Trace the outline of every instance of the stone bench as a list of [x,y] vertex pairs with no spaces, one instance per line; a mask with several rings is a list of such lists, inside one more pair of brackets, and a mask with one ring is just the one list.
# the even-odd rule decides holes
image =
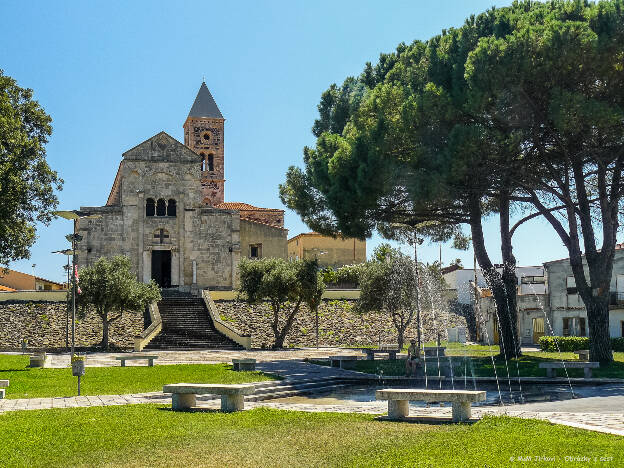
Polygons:
[[336,367],[344,369],[352,369],[355,367],[355,363],[360,357],[356,355],[338,355],[336,356],[332,356],[328,357],[331,367]]
[[29,357],[29,367],[32,368],[41,368],[45,367],[46,359],[46,354],[47,353],[43,352],[42,353],[38,353],[34,354]]
[[131,355],[127,356],[119,356],[115,357],[115,359],[121,361],[121,367],[125,367],[125,361],[130,360],[148,360],[148,366],[151,367],[154,365],[154,360],[159,358],[158,357],[157,355]]
[[9,380],[0,380],[0,399],[4,399],[5,397],[5,391],[4,387],[8,387],[9,385]]
[[250,358],[244,358],[242,359],[232,359],[232,365],[234,371],[255,371],[256,359]]
[[398,352],[398,350],[394,349],[393,350],[387,349],[376,349],[364,348],[363,350],[366,354],[366,359],[369,360],[374,360],[375,358],[375,354],[388,354],[390,360],[396,360],[396,356]]
[[378,349],[380,350],[387,351],[391,350],[396,351],[398,351],[398,345],[397,343],[393,343],[391,344],[383,344],[379,345]]
[[448,390],[406,389],[383,389],[376,391],[376,400],[388,400],[388,419],[405,419],[409,414],[409,401],[442,402],[452,402],[452,421],[457,422],[469,420],[471,416],[471,403],[486,400],[486,391]]
[[172,409],[175,411],[187,410],[196,406],[196,395],[212,394],[221,395],[221,411],[226,412],[240,411],[244,409],[244,395],[249,395],[254,393],[255,389],[255,385],[243,384],[228,385],[226,384],[204,384],[179,383],[163,385],[163,393],[172,393]]
[[599,368],[599,362],[568,361],[556,361],[554,362],[547,362],[539,364],[539,368],[546,369],[547,377],[556,377],[556,369],[560,369],[565,368],[569,369],[578,368],[584,368],[584,378],[592,378],[592,368]]
[[589,350],[578,350],[574,351],[574,354],[577,354],[578,356],[579,361],[589,361]]
[[445,355],[445,347],[424,347],[424,355],[427,357],[444,357]]

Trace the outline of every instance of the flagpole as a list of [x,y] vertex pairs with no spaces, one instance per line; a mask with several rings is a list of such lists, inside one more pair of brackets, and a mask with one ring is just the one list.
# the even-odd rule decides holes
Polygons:
[[101,218],[101,215],[96,214],[92,214],[88,212],[75,210],[65,210],[61,211],[53,211],[55,215],[69,220],[73,220],[73,234],[65,237],[69,241],[71,237],[72,253],[72,261],[74,278],[72,286],[72,340],[71,353],[73,358],[75,351],[75,329],[76,307],[77,272],[76,269],[76,244],[82,240],[82,236],[77,233],[77,224],[79,219],[84,218]]
[[72,252],[73,274],[74,276],[72,284],[72,338],[71,355],[73,358],[75,351],[75,327],[76,305],[76,259],[75,246],[76,238],[75,240],[76,228],[76,219],[74,219],[74,232],[72,238]]

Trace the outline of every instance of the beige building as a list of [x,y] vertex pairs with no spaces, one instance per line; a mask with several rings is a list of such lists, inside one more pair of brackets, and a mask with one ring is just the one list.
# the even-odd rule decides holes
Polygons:
[[0,290],[5,291],[34,290],[61,290],[65,289],[65,285],[39,277],[13,270],[4,270],[0,267]]
[[308,259],[317,258],[321,266],[330,266],[335,268],[346,265],[358,263],[362,263],[366,261],[366,241],[361,241],[354,238],[348,238],[338,237],[334,238],[314,232],[300,234],[288,240],[288,259]]

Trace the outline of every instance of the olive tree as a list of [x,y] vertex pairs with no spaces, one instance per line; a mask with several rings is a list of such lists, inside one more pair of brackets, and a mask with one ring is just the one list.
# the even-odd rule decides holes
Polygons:
[[295,318],[303,303],[313,308],[319,305],[323,290],[322,274],[320,273],[317,260],[299,260],[291,262],[277,258],[264,258],[256,260],[243,259],[239,265],[240,286],[239,291],[248,303],[253,304],[268,300],[273,314],[271,326],[274,336],[273,348],[282,348],[286,338],[292,327]]
[[381,261],[368,261],[359,278],[361,293],[356,309],[361,312],[381,312],[389,316],[396,330],[399,349],[402,349],[405,338],[405,331],[414,318],[416,310],[415,305],[418,285],[413,260],[399,252],[395,252]]
[[103,322],[103,333],[101,347],[107,351],[109,347],[109,333],[110,325],[121,318],[124,312],[141,312],[150,304],[161,299],[159,287],[152,281],[148,285],[138,281],[132,270],[130,258],[124,256],[116,256],[111,258],[101,257],[92,265],[80,269],[79,273],[80,293],[75,297],[83,315],[87,314],[90,305]]

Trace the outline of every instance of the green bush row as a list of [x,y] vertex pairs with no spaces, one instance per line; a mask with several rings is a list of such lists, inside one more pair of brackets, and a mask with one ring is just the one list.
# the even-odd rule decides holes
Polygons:
[[[564,337],[560,336],[543,336],[539,338],[539,343],[542,351],[557,352],[555,351],[570,352],[582,349],[589,349],[589,337],[580,337],[568,336]],[[613,351],[620,352],[624,352],[624,338],[611,338],[611,346]]]

